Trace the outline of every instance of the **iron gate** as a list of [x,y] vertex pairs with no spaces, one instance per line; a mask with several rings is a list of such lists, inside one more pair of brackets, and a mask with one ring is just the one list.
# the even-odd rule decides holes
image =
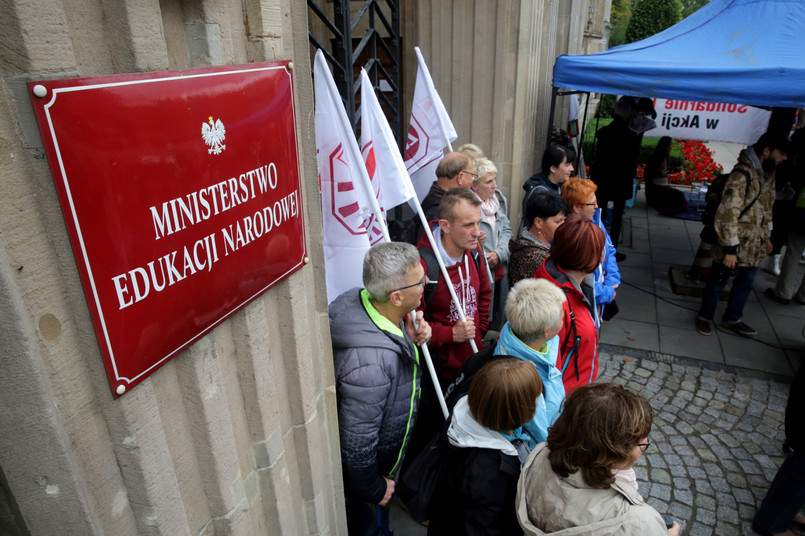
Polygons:
[[332,69],[335,82],[354,130],[359,137],[360,110],[359,106],[360,94],[359,75],[361,67],[365,67],[385,114],[402,150],[405,139],[402,135],[401,105],[402,101],[401,88],[402,73],[401,40],[399,28],[400,0],[307,0],[311,60],[317,49],[321,49]]

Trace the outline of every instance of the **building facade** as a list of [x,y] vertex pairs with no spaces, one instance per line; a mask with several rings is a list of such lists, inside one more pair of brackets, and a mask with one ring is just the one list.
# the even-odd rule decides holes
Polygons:
[[[311,77],[310,7],[299,0],[162,1],[150,0],[1,0],[0,10],[0,182],[3,202],[0,229],[0,534],[102,535],[346,534],[334,386],[324,276]],[[38,79],[132,73],[268,61],[293,60],[298,147],[309,264],[248,304],[117,401],[112,396],[26,83]],[[558,53],[581,52],[588,2],[473,0],[406,0],[399,3],[402,59],[402,116],[407,121],[416,70],[412,46],[420,46],[460,136],[456,143],[473,142],[485,148],[501,169],[504,190],[514,208],[519,205],[519,184],[536,169],[544,146],[553,60]]]

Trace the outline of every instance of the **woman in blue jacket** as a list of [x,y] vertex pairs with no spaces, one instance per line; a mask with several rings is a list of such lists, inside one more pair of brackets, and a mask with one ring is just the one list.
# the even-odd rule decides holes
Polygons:
[[600,209],[597,203],[595,194],[597,187],[595,183],[589,179],[573,178],[568,181],[563,188],[562,195],[568,206],[568,219],[580,219],[595,223],[604,231],[606,238],[605,245],[600,265],[594,273],[595,281],[595,300],[599,310],[599,317],[603,317],[605,309],[615,298],[616,290],[621,283],[621,279],[616,259],[616,249],[600,218]]

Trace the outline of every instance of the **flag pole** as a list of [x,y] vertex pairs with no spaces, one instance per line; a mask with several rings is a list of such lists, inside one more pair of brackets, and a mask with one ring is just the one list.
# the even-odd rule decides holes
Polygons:
[[[448,275],[446,268],[440,255],[429,225],[418,198],[414,196],[413,200],[425,233],[434,252],[442,274],[446,282],[451,280]],[[466,316],[460,301],[459,301],[452,284],[446,284],[453,302],[456,306],[461,321],[466,321]],[[414,47],[415,52],[419,66],[423,71],[432,87],[432,79],[419,47]],[[439,125],[446,140],[450,152],[454,151],[450,140],[450,136],[445,132],[443,123],[439,120]],[[474,339],[470,339],[469,342],[474,353],[478,353],[478,349]]]
[[[452,284],[448,284],[451,280],[440,254],[428,222],[420,203],[418,199],[413,198],[417,212],[423,225],[424,231],[434,252],[447,288],[450,294],[452,300],[456,307],[461,321],[466,321],[466,316],[460,301],[459,301]],[[468,339],[474,354],[478,352],[478,349],[474,339]]]
[[[428,370],[435,389],[434,389],[445,420],[449,417],[449,412],[442,392],[437,374],[434,367],[427,343],[420,346]],[[391,242],[386,223],[380,212],[379,205],[375,197],[373,203],[378,212],[375,213],[383,235],[386,242]],[[415,310],[408,313],[415,329],[417,329]]]

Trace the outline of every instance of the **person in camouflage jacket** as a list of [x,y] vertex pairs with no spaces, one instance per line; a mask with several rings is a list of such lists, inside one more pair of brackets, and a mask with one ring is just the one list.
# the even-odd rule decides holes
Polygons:
[[750,294],[759,263],[771,250],[770,234],[772,227],[772,209],[775,193],[774,171],[777,165],[787,158],[788,141],[784,136],[765,133],[754,145],[743,150],[724,187],[722,198],[715,216],[714,225],[719,241],[713,247],[713,266],[702,295],[702,302],[695,328],[700,334],[709,335],[712,331],[711,325],[718,302],[718,296],[730,277],[734,276],[726,310],[723,316],[722,326],[734,332],[748,336],[755,335],[756,331],[742,321],[744,307]]

